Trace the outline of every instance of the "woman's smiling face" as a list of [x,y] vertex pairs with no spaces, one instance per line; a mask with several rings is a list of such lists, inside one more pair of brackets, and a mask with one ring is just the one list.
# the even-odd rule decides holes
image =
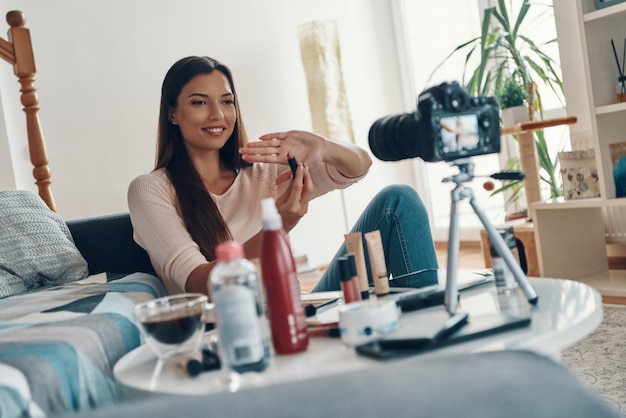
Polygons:
[[235,99],[229,82],[226,76],[218,70],[210,73],[195,76],[183,87],[177,101],[177,107],[171,110],[170,120],[175,124],[179,126],[188,152],[192,154],[221,149],[233,133],[236,121]]

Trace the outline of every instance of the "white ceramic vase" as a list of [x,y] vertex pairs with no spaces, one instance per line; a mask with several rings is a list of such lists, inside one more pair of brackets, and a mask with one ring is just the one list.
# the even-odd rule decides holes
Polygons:
[[521,105],[507,108],[501,110],[502,119],[504,126],[509,126],[529,120],[528,110],[527,106]]

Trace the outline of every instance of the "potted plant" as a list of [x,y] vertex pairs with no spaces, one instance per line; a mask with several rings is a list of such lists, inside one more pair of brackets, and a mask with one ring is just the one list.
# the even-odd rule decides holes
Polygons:
[[515,77],[508,77],[495,93],[495,97],[501,111],[502,121],[505,126],[514,124],[525,121],[529,119],[527,103],[527,98],[528,96],[524,85],[518,81]]
[[525,106],[527,103],[527,93],[523,85],[513,77],[508,77],[495,93],[495,96],[500,109],[505,109],[518,106]]
[[[558,63],[546,52],[542,50],[543,46],[556,42],[555,38],[539,46],[531,37],[532,29],[524,30],[533,22],[528,13],[531,7],[529,0],[523,0],[517,11],[512,11],[512,1],[497,0],[496,5],[485,10],[480,35],[457,46],[434,70],[433,75],[452,55],[464,54],[465,58],[461,82],[471,94],[494,95],[498,92],[504,93],[505,83],[512,79],[526,91],[526,103],[528,107],[528,115],[534,119],[537,114],[541,117],[543,109],[536,81],[540,81],[553,91],[563,103],[563,89]],[[561,190],[557,174],[557,158],[550,156],[544,133],[539,130],[534,133],[541,173],[541,179],[549,188],[551,198],[561,196]],[[512,80],[509,88],[513,89]]]

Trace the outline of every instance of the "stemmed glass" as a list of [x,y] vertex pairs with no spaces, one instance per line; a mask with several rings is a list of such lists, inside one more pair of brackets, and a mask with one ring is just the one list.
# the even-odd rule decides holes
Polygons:
[[135,305],[134,312],[139,324],[140,329],[147,344],[157,356],[158,360],[152,375],[150,387],[154,389],[159,375],[166,360],[180,356],[193,354],[199,352],[203,338],[208,300],[206,295],[198,293],[184,293],[158,298]]

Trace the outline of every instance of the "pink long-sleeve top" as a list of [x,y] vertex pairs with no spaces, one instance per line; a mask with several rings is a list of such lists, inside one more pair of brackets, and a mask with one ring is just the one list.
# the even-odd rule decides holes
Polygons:
[[[156,274],[162,279],[169,294],[184,292],[186,281],[193,270],[207,261],[190,235],[179,212],[176,193],[164,169],[159,169],[147,174],[139,176],[132,181],[128,190],[128,201],[131,220],[134,231],[134,239],[149,255]],[[276,198],[289,184],[285,182],[278,187],[275,183],[276,178],[285,168],[272,164],[257,164],[241,169],[228,191],[220,195],[211,194],[235,241],[245,243],[262,229],[261,199],[271,197]],[[314,199],[332,190],[345,188],[361,179],[345,177],[332,166],[324,164],[310,168],[314,187]]]

